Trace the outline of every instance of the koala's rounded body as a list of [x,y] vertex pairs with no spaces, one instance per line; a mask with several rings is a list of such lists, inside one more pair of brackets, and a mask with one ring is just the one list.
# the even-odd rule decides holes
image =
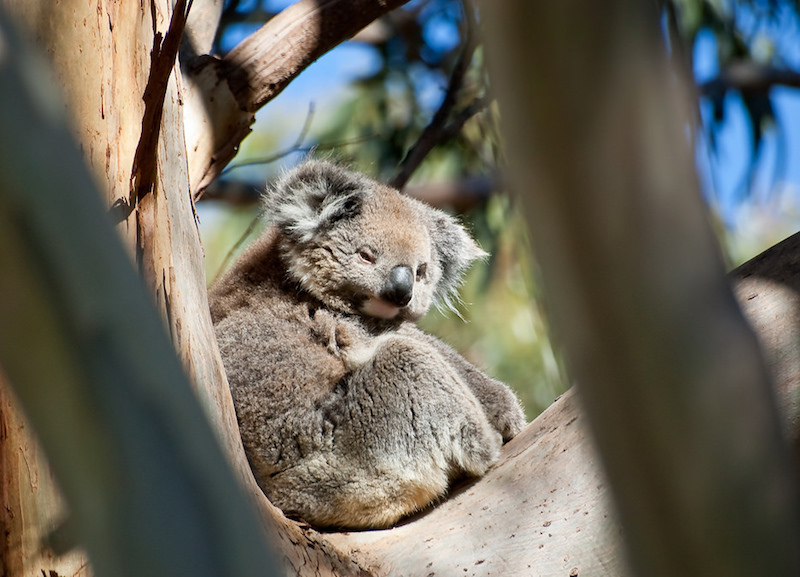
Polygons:
[[497,457],[502,443],[518,433],[525,421],[516,396],[503,384],[488,377],[443,343],[418,329],[413,323],[435,303],[450,304],[466,267],[483,253],[453,218],[358,174],[327,162],[309,161],[285,176],[266,196],[271,226],[211,290],[212,315],[236,410],[245,449],[259,485],[277,507],[318,527],[383,528],[439,498],[457,476],[481,476]]

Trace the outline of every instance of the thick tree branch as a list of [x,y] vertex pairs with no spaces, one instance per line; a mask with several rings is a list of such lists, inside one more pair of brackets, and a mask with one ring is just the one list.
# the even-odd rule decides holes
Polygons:
[[181,44],[180,55],[181,61],[185,62],[202,54],[207,54],[211,52],[220,22],[224,3],[224,0],[194,0],[192,7],[187,20],[185,30]]
[[236,99],[242,109],[254,112],[278,94],[302,71],[321,56],[387,12],[404,4],[407,0],[302,0],[293,4],[281,12],[230,52],[223,59],[229,84]]
[[0,7],[0,41],[5,49],[0,61],[0,248],[0,361],[46,451],[74,518],[78,541],[86,546],[97,574],[108,576],[229,575],[277,575],[260,526],[184,373],[158,317],[109,219],[93,180],[60,115],[61,105],[53,90],[42,90],[49,78],[11,30]]
[[[587,420],[574,390],[570,390],[534,421],[520,435],[504,447],[501,462],[481,480],[456,492],[444,503],[415,520],[392,530],[328,535],[327,539],[350,553],[375,575],[410,577],[429,574],[486,576],[589,575],[596,577],[620,577],[629,574],[624,556],[622,529],[614,519],[609,488],[590,437]],[[800,270],[800,232],[732,272],[731,277],[739,303],[754,329],[769,361],[784,430],[800,455]],[[619,411],[618,418],[625,421],[633,415]]]
[[785,432],[791,441],[798,465],[800,466],[800,233],[796,233],[742,265],[731,273],[737,298],[756,334],[767,359],[774,383]]
[[190,174],[194,197],[198,198],[210,181],[217,176],[235,154],[243,138],[249,133],[255,111],[279,94],[296,76],[321,56],[384,14],[404,4],[408,0],[301,0],[286,8],[219,61],[210,57],[201,58],[190,67],[191,73],[187,115],[192,121],[187,127],[187,145],[190,155]]

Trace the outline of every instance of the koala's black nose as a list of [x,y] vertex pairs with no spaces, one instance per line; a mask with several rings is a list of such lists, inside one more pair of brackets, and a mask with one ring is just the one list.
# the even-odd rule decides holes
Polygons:
[[402,265],[397,265],[390,271],[388,280],[380,296],[386,301],[399,307],[405,307],[410,301],[413,295],[414,279],[414,275],[410,268]]

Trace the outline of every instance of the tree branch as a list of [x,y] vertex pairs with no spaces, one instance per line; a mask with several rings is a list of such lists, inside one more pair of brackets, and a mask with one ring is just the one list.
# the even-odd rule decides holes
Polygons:
[[189,91],[187,99],[187,145],[190,155],[190,175],[194,198],[199,198],[203,190],[221,171],[237,152],[239,144],[250,131],[255,111],[279,94],[296,76],[321,56],[384,14],[406,3],[409,0],[300,0],[287,8],[246,39],[221,60],[210,57],[201,57],[190,66]]
[[784,441],[767,372],[754,337],[733,298],[699,190],[693,154],[687,143],[689,92],[669,68],[655,6],[633,0],[540,3],[484,1],[488,58],[503,115],[503,128],[512,186],[519,191],[541,274],[551,325],[565,352],[567,366],[578,387],[625,534],[626,546],[635,575],[661,576],[721,574],[732,576],[800,574],[800,522],[796,470]]
[[42,89],[50,78],[11,29],[0,6],[0,34],[5,50],[0,68],[0,249],[0,362],[44,448],[72,513],[79,541],[86,546],[98,576],[171,575],[250,576],[277,575],[277,568],[268,552],[263,529],[198,401],[146,292],[109,220],[102,200],[60,113],[62,103],[55,90]]
[[698,89],[702,95],[712,97],[718,96],[731,89],[743,92],[764,92],[775,86],[784,86],[794,88],[800,88],[800,73],[793,70],[778,68],[751,62],[732,62],[723,68],[715,78],[699,84]]
[[[403,192],[409,196],[421,200],[431,206],[438,208],[447,207],[460,214],[465,213],[486,202],[493,192],[502,186],[495,175],[486,174],[459,179],[436,182],[428,182],[406,187]],[[248,182],[231,179],[217,179],[208,186],[202,200],[216,200],[237,206],[254,206],[262,201],[264,185],[262,182]]]
[[223,58],[229,85],[242,110],[254,112],[278,94],[302,71],[321,56],[387,12],[404,4],[408,0],[302,0],[291,5],[269,21],[260,29],[247,38]]
[[194,0],[192,7],[187,19],[184,35],[182,39],[180,53],[181,62],[185,62],[202,54],[207,54],[212,50],[217,31],[220,25],[224,0]]
[[[597,577],[621,577],[629,574],[623,548],[622,529],[614,517],[609,486],[591,439],[587,419],[574,390],[569,390],[503,449],[501,460],[484,478],[455,492],[445,502],[412,521],[390,530],[326,535],[327,539],[350,554],[375,575],[390,574],[394,577],[414,577],[427,574],[488,576],[495,575],[591,575]],[[741,307],[752,324],[769,362],[784,427],[800,458],[800,255],[800,232],[743,265],[730,275]],[[618,417],[625,421],[631,414],[619,412]]]
[[465,122],[486,104],[485,98],[475,99],[471,105],[461,111],[457,118],[447,124],[456,103],[477,46],[477,24],[475,20],[474,10],[469,1],[464,1],[465,18],[463,47],[454,67],[442,102],[434,115],[415,143],[408,151],[400,163],[399,171],[389,182],[390,186],[399,189],[403,189],[410,177],[428,154],[436,145],[458,133]]

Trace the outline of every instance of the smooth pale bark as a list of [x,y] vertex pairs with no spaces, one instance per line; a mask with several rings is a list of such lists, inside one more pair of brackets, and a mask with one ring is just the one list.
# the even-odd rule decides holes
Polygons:
[[29,424],[18,409],[16,399],[11,398],[11,390],[3,384],[4,377],[0,374],[0,478],[0,501],[3,505],[0,515],[0,524],[4,537],[0,544],[0,566],[6,576],[13,577],[21,576],[40,577],[42,570],[58,569],[60,575],[80,575],[88,560],[83,552],[78,550],[59,557],[42,544],[47,537],[67,516],[61,494],[58,490],[46,459]]
[[[261,526],[183,372],[166,333],[114,231],[79,152],[67,131],[57,98],[40,63],[32,60],[0,11],[0,126],[0,271],[0,362],[46,452],[66,499],[75,539],[85,545],[98,575],[277,575],[277,566],[270,556]],[[24,525],[31,504],[19,502],[21,542],[31,538]],[[20,414],[3,415],[3,423],[15,425]]]
[[766,357],[775,385],[775,391],[786,436],[791,442],[797,463],[800,464],[800,365],[800,234],[799,232],[742,265],[732,273],[735,293],[745,315],[755,331]]
[[210,53],[213,47],[223,10],[225,0],[194,0],[191,7],[181,48],[182,52],[181,59],[186,60],[204,54]]

